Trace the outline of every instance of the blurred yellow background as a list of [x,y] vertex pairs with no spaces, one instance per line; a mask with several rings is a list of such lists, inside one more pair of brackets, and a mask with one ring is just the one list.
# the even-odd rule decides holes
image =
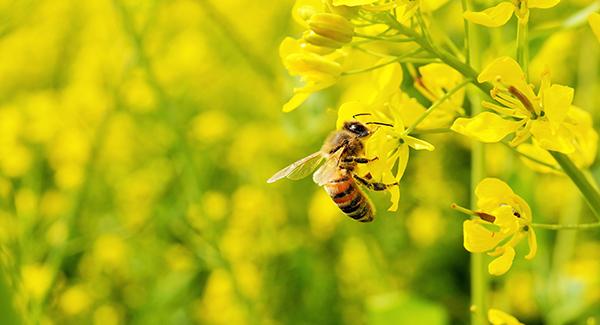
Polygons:
[[[278,45],[285,36],[299,34],[289,14],[294,1],[138,0],[0,0],[0,303],[0,323],[83,324],[417,324],[467,323],[469,316],[469,256],[462,246],[462,217],[448,209],[451,202],[469,202],[469,143],[464,139],[436,134],[427,138],[438,147],[435,152],[413,154],[401,187],[402,196],[399,213],[388,213],[386,195],[371,194],[379,211],[373,224],[360,224],[341,214],[324,191],[307,179],[297,182],[282,181],[270,186],[264,181],[278,169],[317,150],[327,133],[334,129],[340,87],[314,96],[301,109],[285,115],[280,111],[294,84],[279,61]],[[553,320],[555,325],[600,314],[598,244],[577,240],[574,232],[540,234],[540,255],[532,265],[516,262],[514,272],[493,284],[494,304],[533,324]],[[554,176],[537,176],[503,147],[490,146],[489,172],[523,186],[515,188],[548,223],[564,219],[576,224],[581,204],[570,181]],[[576,100],[590,110],[598,104],[598,46],[588,50],[584,61],[567,55],[565,47],[583,48],[595,39],[589,34],[560,33],[537,52],[554,60],[556,80],[588,87]],[[439,19],[452,20],[460,6],[453,2],[442,9]],[[597,65],[580,80],[574,78],[585,65]],[[448,31],[462,31],[460,19]],[[585,1],[572,1],[576,9]]]

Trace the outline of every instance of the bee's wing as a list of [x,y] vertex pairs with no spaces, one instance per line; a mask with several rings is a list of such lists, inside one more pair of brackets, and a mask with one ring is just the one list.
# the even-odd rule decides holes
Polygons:
[[339,164],[341,157],[344,148],[342,147],[330,156],[326,161],[313,175],[313,181],[320,186],[330,182],[337,175],[339,171]]
[[306,157],[295,162],[281,170],[268,179],[266,183],[272,183],[276,181],[285,177],[293,180],[297,180],[306,177],[314,171],[324,158],[321,151],[318,151]]

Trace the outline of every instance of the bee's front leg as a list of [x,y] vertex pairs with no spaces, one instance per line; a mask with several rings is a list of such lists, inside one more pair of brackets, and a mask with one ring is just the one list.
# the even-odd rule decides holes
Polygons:
[[347,163],[352,163],[352,162],[361,164],[365,164],[378,159],[378,157],[375,157],[370,159],[362,157],[358,157],[348,156],[342,159],[342,162]]
[[379,182],[370,182],[370,181],[355,174],[351,175],[359,182],[371,190],[376,191],[381,191],[385,190],[390,187],[398,185],[398,182],[397,182],[390,184],[386,184]]

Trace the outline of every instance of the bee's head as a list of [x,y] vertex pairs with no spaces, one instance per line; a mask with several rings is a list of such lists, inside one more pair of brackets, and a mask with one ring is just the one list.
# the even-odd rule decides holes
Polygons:
[[362,138],[362,137],[366,137],[370,135],[371,133],[368,127],[362,123],[358,121],[349,121],[344,123],[343,129],[344,129]]

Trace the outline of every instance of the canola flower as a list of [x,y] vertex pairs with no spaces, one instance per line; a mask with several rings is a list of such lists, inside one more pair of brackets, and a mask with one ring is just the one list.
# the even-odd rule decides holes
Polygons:
[[515,133],[510,145],[514,147],[523,143],[531,137],[541,148],[566,154],[572,154],[576,149],[577,144],[576,137],[577,133],[589,134],[593,136],[594,132],[591,126],[580,122],[581,114],[570,114],[574,94],[574,90],[569,87],[555,84],[551,84],[548,73],[544,74],[537,96],[527,82],[524,74],[517,62],[508,57],[501,57],[490,63],[481,73],[478,77],[478,82],[491,82],[494,86],[490,94],[496,103],[484,101],[482,106],[494,112],[483,112],[471,118],[459,118],[453,123],[451,130],[487,143],[499,142],[508,135]]
[[522,239],[527,238],[529,248],[529,252],[524,258],[531,259],[535,257],[537,250],[536,234],[532,226],[532,213],[530,207],[520,196],[516,195],[506,183],[496,178],[486,178],[477,185],[475,192],[477,199],[477,210],[471,211],[457,206],[453,206],[461,211],[476,216],[471,220],[467,220],[463,222],[464,248],[473,253],[487,253],[495,258],[488,266],[488,273],[497,276],[505,274],[511,268],[516,253],[514,248]]

